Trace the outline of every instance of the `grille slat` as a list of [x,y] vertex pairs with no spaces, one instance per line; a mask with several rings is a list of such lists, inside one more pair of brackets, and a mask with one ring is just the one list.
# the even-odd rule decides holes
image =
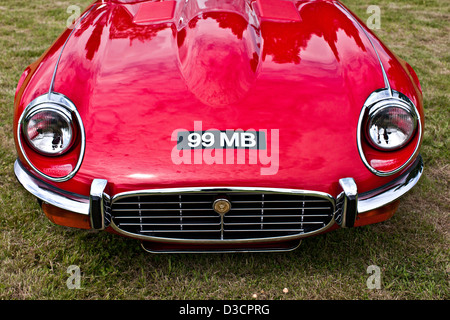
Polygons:
[[323,224],[323,222],[240,222],[238,223],[224,223],[224,226],[244,225],[262,225],[260,224],[267,225],[275,225],[277,224],[282,225],[303,224]]
[[[288,218],[298,218],[307,217],[304,215],[285,215],[281,214],[279,215],[235,215],[231,217],[236,218]],[[119,219],[179,219],[179,216],[154,216],[148,217],[134,216],[117,216],[114,218]],[[214,219],[218,217],[209,216],[211,217],[205,216],[186,216],[186,215],[182,217],[185,218],[207,218]],[[329,215],[325,214],[317,214],[313,216],[316,217],[329,217]]]
[[[306,208],[298,207],[294,208],[290,207],[292,208],[264,208],[265,211],[270,210],[268,211],[279,210],[297,210],[301,211],[302,210],[326,210],[330,208],[326,207]],[[150,212],[175,211],[179,212],[181,210],[179,209],[146,209],[142,208],[138,210],[142,211],[140,212]],[[202,208],[194,209],[184,208],[186,209],[182,209],[182,211],[211,211],[211,209],[206,208]],[[246,211],[255,210],[261,210],[261,208],[232,208],[231,211],[246,210]],[[132,209],[116,209],[113,211],[118,212],[122,212],[135,211],[135,209],[130,208]]]
[[239,230],[228,230],[228,232],[259,232],[263,231],[270,232],[302,232],[305,230],[301,229],[264,229],[266,230],[258,229],[243,229]]
[[[149,216],[145,217],[137,216],[116,216],[116,219],[180,219],[180,216]],[[183,217],[184,219],[191,218],[204,218],[215,219],[218,217],[208,216],[188,216],[184,215]]]
[[[333,199],[321,196],[290,193],[266,192],[242,192],[238,191],[220,192],[200,191],[196,192],[145,194],[136,195],[130,194],[113,200],[111,204],[111,216],[115,226],[119,229],[138,236],[185,240],[240,240],[274,238],[289,236],[296,236],[317,231],[330,224],[333,218],[334,206]],[[227,199],[231,204],[231,209],[221,217],[213,208],[213,202],[218,199]]]
[[[119,202],[121,203],[117,203],[117,205],[139,205],[137,204],[144,205],[153,205],[158,204],[156,205],[163,204],[173,204],[173,202]],[[182,204],[210,204],[210,202],[204,201],[186,202],[180,201],[177,203]]]
[[[263,199],[263,202],[268,204],[273,203],[304,203],[302,202],[309,203],[316,203],[320,202],[325,203],[330,202],[326,200],[308,200],[304,201],[300,200],[288,200],[270,201],[264,201]],[[261,203],[261,201],[235,201],[234,203],[238,204],[239,203]]]
[[[325,210],[329,208],[330,207],[311,207],[307,208],[299,207],[287,207],[273,208],[269,208],[265,207],[264,209],[265,211],[270,210],[298,210],[300,211],[304,209],[313,210]],[[240,210],[261,210],[261,208],[232,208],[231,210],[233,211]]]
[[[220,232],[220,228],[219,230],[158,230],[159,233],[191,233],[198,232],[203,233],[212,232],[210,233]],[[155,230],[144,230],[143,233],[151,233],[155,232]]]
[[[142,212],[151,212],[151,211],[155,212],[160,211],[158,212],[165,211],[174,211],[179,212],[180,210],[187,211],[211,211],[211,209],[203,208],[191,209],[187,208],[181,209],[174,209],[170,208],[166,209],[154,209],[140,208],[139,210]],[[115,212],[122,212],[133,211],[136,209],[131,208],[129,209],[114,209]]]
[[[177,224],[171,223],[121,223],[122,226],[141,226],[139,225],[146,226],[177,226]],[[186,227],[193,226],[215,226],[215,225],[219,226],[222,224],[218,223],[214,224],[208,223],[184,223],[178,225],[182,225]]]

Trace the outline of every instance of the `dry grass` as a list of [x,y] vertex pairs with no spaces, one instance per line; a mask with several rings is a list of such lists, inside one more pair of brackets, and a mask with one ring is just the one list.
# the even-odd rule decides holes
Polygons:
[[[382,9],[382,28],[375,31],[397,54],[409,62],[419,75],[425,95],[426,129],[422,153],[426,166],[424,176],[414,190],[405,197],[397,214],[390,220],[377,225],[338,231],[321,236],[304,240],[299,249],[291,253],[275,254],[258,254],[150,255],[142,251],[137,242],[108,234],[75,230],[52,225],[44,216],[33,198],[16,182],[12,168],[16,156],[12,136],[12,109],[15,86],[23,69],[40,55],[54,40],[63,29],[68,16],[65,9],[73,3],[69,1],[47,1],[3,0],[0,10],[0,299],[254,299],[255,293],[257,299],[421,299],[445,300],[449,298],[449,146],[449,50],[450,3],[443,1],[363,1],[349,0],[344,2],[363,19],[367,17],[366,8],[375,2]],[[366,271],[368,265],[378,265],[382,271],[382,287],[378,290],[369,290],[366,285],[368,275]],[[82,273],[80,290],[69,290],[66,285],[69,265],[78,265]],[[79,6],[86,6],[90,1],[78,1]]]

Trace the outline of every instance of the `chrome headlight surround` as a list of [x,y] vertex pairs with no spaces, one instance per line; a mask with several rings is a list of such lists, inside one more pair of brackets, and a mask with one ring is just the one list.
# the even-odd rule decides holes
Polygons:
[[[51,181],[58,182],[63,182],[72,178],[80,168],[84,157],[86,140],[85,136],[85,132],[81,117],[73,103],[68,98],[61,94],[53,92],[50,92],[38,97],[28,104],[22,113],[19,119],[17,129],[17,135],[18,145],[21,152],[28,165],[37,173],[41,176]],[[39,170],[32,162],[28,156],[24,148],[23,143],[27,139],[23,130],[27,120],[32,116],[37,113],[45,110],[49,110],[56,113],[71,122],[72,129],[76,126],[78,126],[77,130],[80,135],[81,145],[77,163],[72,171],[68,174],[62,177],[54,177],[46,174]],[[37,153],[49,157],[60,155],[71,148],[74,142],[75,141],[71,141],[70,145],[67,146],[63,152],[54,154],[50,153],[46,154],[46,153],[38,150],[29,143],[31,149]]]
[[[377,90],[372,93],[366,101],[361,111],[358,123],[357,134],[357,144],[359,153],[364,164],[370,171],[378,176],[389,176],[399,172],[409,165],[419,152],[420,143],[422,136],[422,128],[420,115],[414,103],[405,95],[389,88]],[[368,135],[367,128],[368,122],[381,111],[390,107],[394,107],[399,108],[409,113],[416,123],[414,127],[414,133],[402,144],[391,149],[375,146]],[[364,138],[370,146],[376,150],[384,152],[394,152],[400,150],[411,142],[417,134],[417,143],[410,157],[400,166],[394,170],[388,171],[380,171],[371,166],[365,155],[362,144]]]

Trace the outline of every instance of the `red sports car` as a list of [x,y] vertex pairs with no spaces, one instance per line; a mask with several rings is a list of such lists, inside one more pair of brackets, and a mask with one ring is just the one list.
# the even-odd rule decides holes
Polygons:
[[389,219],[398,207],[398,199],[415,185],[422,174],[423,162],[419,154],[424,124],[422,93],[418,79],[410,65],[396,56],[341,2],[328,0],[192,0],[162,1],[110,0],[94,2],[20,78],[15,96],[14,127],[18,158],[14,166],[16,176],[25,189],[38,198],[47,217],[56,224],[79,228],[104,230],[141,240],[144,248],[151,252],[204,252],[279,251],[295,249],[302,239],[338,228],[357,227]]

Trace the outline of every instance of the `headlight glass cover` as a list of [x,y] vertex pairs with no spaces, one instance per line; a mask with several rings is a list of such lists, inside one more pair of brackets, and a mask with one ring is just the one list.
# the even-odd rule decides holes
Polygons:
[[370,144],[374,147],[380,150],[396,150],[406,145],[411,139],[413,137],[416,130],[418,119],[411,111],[401,106],[391,105],[387,105],[372,111],[369,115],[366,127],[367,136]]
[[47,106],[30,112],[24,119],[22,128],[24,136],[29,145],[36,151],[44,155],[53,156],[60,155],[69,150],[73,143],[74,139],[73,121],[70,113],[66,110],[57,106]]

